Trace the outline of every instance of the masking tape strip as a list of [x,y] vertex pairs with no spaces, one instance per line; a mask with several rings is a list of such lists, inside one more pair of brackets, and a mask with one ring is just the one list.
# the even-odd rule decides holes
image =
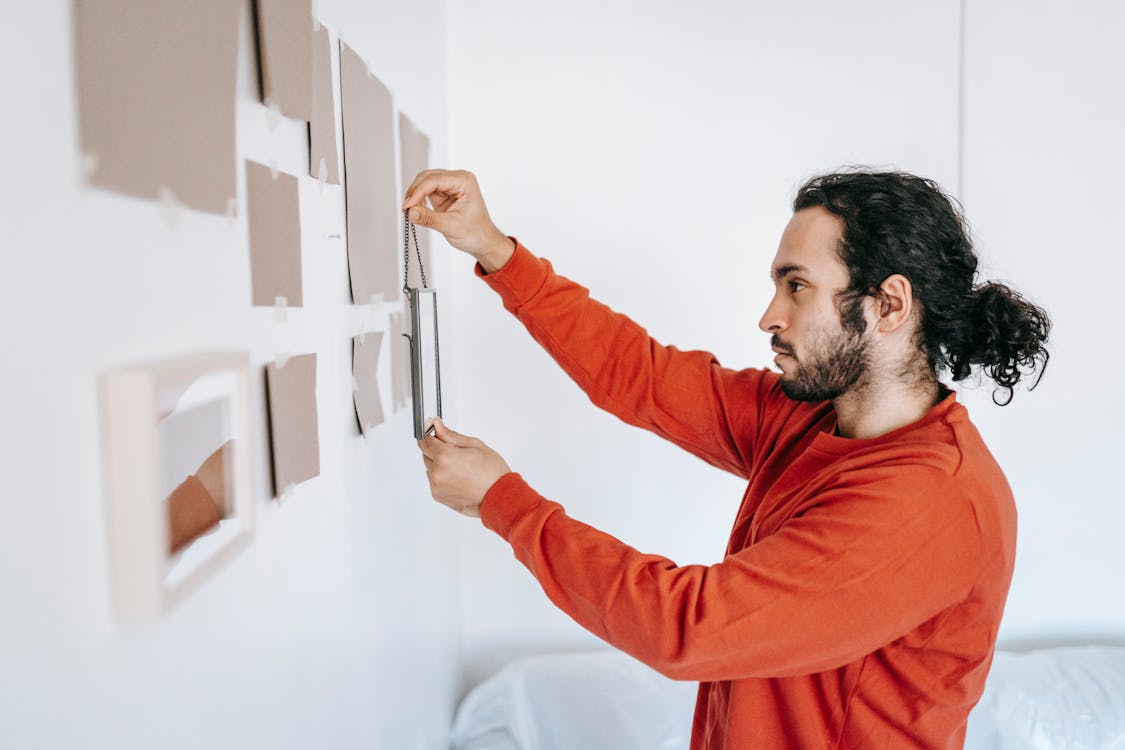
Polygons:
[[281,119],[281,115],[279,107],[276,103],[270,102],[266,102],[268,107],[266,114],[267,126],[269,131],[272,132],[276,129],[279,124]]
[[279,369],[284,368],[288,362],[291,356],[290,352],[286,351],[276,354],[274,361],[274,366]]
[[90,181],[100,166],[100,159],[97,154],[89,152],[84,152],[80,155],[79,166],[82,178],[84,182]]
[[288,305],[286,296],[275,296],[274,311],[274,322],[283,323],[287,322],[287,313]]
[[170,188],[166,186],[162,185],[158,188],[158,196],[160,213],[164,221],[171,230],[177,230],[179,223],[183,210],[182,205]]

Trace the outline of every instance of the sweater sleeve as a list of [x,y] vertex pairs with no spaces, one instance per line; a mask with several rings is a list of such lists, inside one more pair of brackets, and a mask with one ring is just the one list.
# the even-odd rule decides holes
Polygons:
[[606,534],[567,516],[561,506],[538,495],[518,474],[506,474],[489,491],[481,507],[483,523],[509,541],[518,559],[535,575],[548,597],[585,629],[673,679],[701,681],[792,676],[832,669],[857,660],[902,636],[969,595],[979,569],[980,533],[972,506],[942,473],[920,466],[904,484],[902,467],[889,467],[862,484],[834,487],[819,495],[817,504],[767,537],[712,566],[678,566],[668,558],[642,553]]
[[515,252],[504,268],[487,276],[478,264],[477,272],[501,297],[504,304],[588,396],[594,404],[632,425],[648,429],[716,466],[740,476],[748,476],[753,438],[759,427],[759,410],[775,376],[763,370],[732,370],[722,367],[711,354],[701,351],[684,351],[657,343],[639,324],[590,298],[588,289],[554,272],[550,263],[531,254],[518,240]]

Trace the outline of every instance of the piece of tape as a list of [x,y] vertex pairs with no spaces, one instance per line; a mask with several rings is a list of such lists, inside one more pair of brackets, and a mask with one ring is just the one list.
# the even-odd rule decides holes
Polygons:
[[227,210],[226,214],[230,225],[233,225],[237,216],[237,209],[238,203],[236,197],[229,197],[227,204]]
[[318,173],[317,178],[323,186],[327,181],[328,168],[325,157],[321,157],[318,168]]
[[358,381],[353,374],[351,378],[352,392],[354,393],[358,393],[360,389]]
[[279,179],[279,169],[278,165],[276,161],[271,160],[269,164],[272,179],[275,181]]
[[276,103],[271,102],[267,102],[267,109],[266,116],[268,131],[273,132],[279,124],[281,119],[281,115],[279,107]]
[[80,156],[79,163],[79,167],[83,181],[90,181],[97,171],[100,164],[100,157],[96,154],[87,152],[83,152]]
[[182,205],[168,186],[161,185],[158,189],[158,195],[159,207],[162,219],[172,230],[176,230],[179,224],[183,209]]
[[295,492],[295,483],[290,483],[284,487],[278,498],[280,504],[284,504],[289,502],[292,498]]
[[274,322],[283,323],[287,322],[287,315],[288,305],[286,296],[275,296],[274,311]]
[[291,356],[290,352],[287,351],[281,352],[276,355],[274,361],[274,367],[277,369],[281,369],[285,367]]

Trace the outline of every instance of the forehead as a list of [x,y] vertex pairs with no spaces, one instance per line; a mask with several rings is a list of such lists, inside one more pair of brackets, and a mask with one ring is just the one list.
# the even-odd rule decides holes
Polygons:
[[846,284],[848,276],[846,267],[838,256],[837,249],[843,230],[843,221],[822,207],[814,206],[794,213],[782,235],[777,253],[772,263],[771,274],[777,276],[795,273],[794,268],[801,268],[800,273],[826,282]]

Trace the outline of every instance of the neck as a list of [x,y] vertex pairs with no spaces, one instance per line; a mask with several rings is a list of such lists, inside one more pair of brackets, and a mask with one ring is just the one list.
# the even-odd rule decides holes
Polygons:
[[940,387],[936,379],[930,378],[924,381],[906,382],[895,379],[861,383],[833,401],[837,417],[837,433],[842,437],[858,439],[874,438],[918,421],[941,399]]

